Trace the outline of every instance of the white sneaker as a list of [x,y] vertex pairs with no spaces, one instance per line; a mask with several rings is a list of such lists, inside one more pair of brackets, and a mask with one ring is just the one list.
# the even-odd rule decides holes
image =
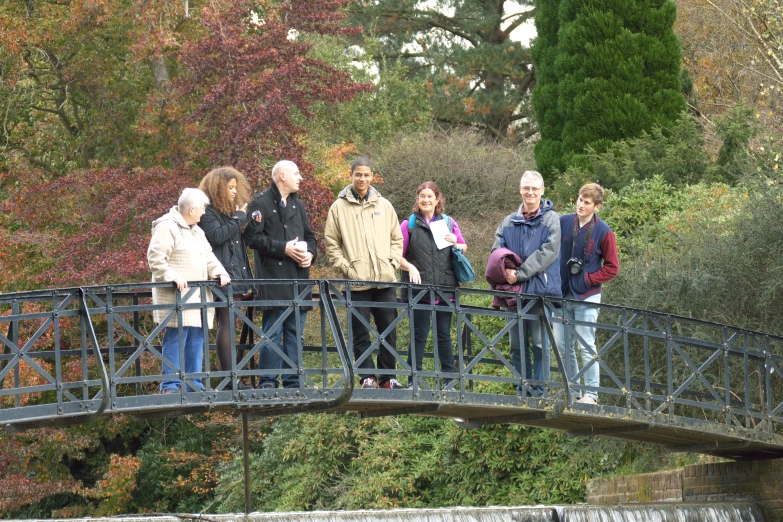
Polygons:
[[368,377],[363,380],[361,384],[361,388],[366,389],[371,389],[378,388],[378,386],[375,378],[373,377]]
[[598,405],[597,399],[589,395],[584,395],[583,397],[577,400],[576,401],[576,402],[581,404]]
[[407,388],[400,383],[400,382],[393,378],[387,382],[382,385],[381,388],[388,389],[404,389]]

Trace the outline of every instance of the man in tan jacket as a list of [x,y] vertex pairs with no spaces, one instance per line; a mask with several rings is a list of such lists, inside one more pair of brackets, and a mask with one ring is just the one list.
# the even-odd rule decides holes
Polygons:
[[[188,289],[188,281],[201,281],[219,277],[221,287],[231,282],[228,273],[215,256],[204,233],[197,225],[210,201],[205,193],[198,189],[186,188],[182,192],[177,205],[166,214],[153,222],[152,236],[148,249],[147,256],[152,275],[152,281],[174,283],[177,289],[185,295]],[[204,334],[200,309],[181,310],[185,374],[202,373]],[[162,342],[163,375],[175,375],[180,371],[179,325],[175,306],[153,312],[155,323],[165,323],[166,327]],[[175,305],[176,301],[176,288],[156,286],[152,290],[153,304]],[[160,394],[178,392],[180,385],[180,379],[167,379],[161,383]],[[204,389],[200,379],[187,379],[187,391],[200,391]],[[187,299],[188,303],[201,303],[201,292],[197,290]],[[208,328],[212,327],[214,309],[208,308]],[[212,293],[206,288],[206,301],[212,303]]]
[[[397,282],[396,271],[399,267],[402,254],[403,239],[397,215],[392,205],[370,184],[373,178],[372,163],[366,158],[357,158],[351,166],[352,184],[343,189],[329,210],[325,230],[326,255],[329,261],[345,279],[357,281],[383,282]],[[370,373],[359,374],[362,388],[376,388],[399,389],[404,388],[394,376],[388,373],[384,374],[383,370],[395,370],[396,364],[396,328],[391,326],[398,314],[395,307],[355,307],[354,311],[369,323],[371,314],[380,335],[377,367],[381,374],[379,378]],[[359,317],[352,315],[353,349],[358,368],[374,370],[369,332]],[[389,286],[373,284],[354,286],[351,293],[352,301],[396,303],[395,289]]]

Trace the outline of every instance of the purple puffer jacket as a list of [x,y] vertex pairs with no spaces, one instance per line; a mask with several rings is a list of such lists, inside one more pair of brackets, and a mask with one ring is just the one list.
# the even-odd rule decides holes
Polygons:
[[[520,294],[524,293],[524,286],[523,282],[518,282],[512,285],[507,282],[505,270],[507,268],[517,269],[522,264],[522,260],[517,254],[510,250],[505,248],[499,248],[491,252],[487,264],[485,277],[492,290],[515,293]],[[492,304],[493,308],[503,308],[516,309],[517,298],[507,296],[494,296]]]

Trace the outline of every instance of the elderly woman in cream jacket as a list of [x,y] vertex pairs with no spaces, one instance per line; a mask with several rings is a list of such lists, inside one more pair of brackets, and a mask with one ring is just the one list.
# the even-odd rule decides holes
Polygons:
[[[153,222],[152,235],[147,255],[153,282],[173,282],[183,295],[188,289],[188,281],[201,281],[219,277],[222,287],[230,282],[229,275],[213,253],[204,233],[197,225],[205,211],[205,206],[209,204],[209,198],[199,189],[185,188],[176,205],[166,214]],[[185,374],[193,374],[202,372],[202,353],[204,338],[200,309],[181,311]],[[166,323],[162,344],[163,375],[179,374],[180,360],[178,321],[176,311],[172,308],[154,311],[155,323]],[[153,291],[153,304],[176,304],[175,288],[155,287]],[[162,381],[159,393],[170,393],[179,391],[180,379],[173,378]],[[202,391],[204,387],[200,379],[188,379],[186,391]],[[186,302],[201,302],[201,293],[197,290]],[[208,327],[212,328],[214,309],[208,309]],[[207,301],[212,302],[212,293],[207,289]]]

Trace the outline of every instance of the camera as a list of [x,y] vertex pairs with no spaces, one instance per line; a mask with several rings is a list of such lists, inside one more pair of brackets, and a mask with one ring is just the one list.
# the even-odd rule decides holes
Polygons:
[[576,257],[572,257],[567,261],[567,265],[569,269],[571,275],[578,275],[582,270],[585,262],[581,259]]

